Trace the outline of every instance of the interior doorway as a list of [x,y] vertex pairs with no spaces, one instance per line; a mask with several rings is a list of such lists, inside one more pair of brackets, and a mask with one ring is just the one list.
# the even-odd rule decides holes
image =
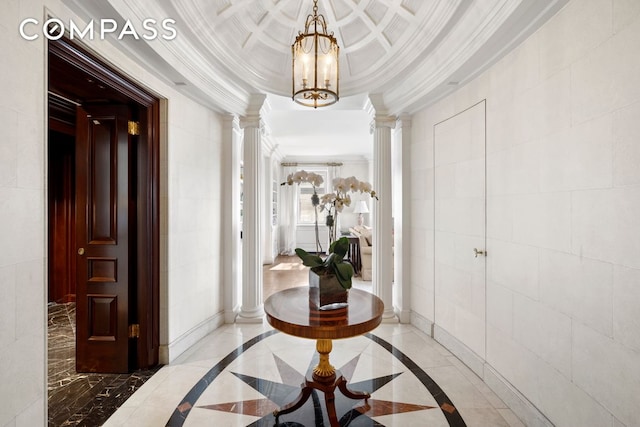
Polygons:
[[484,360],[486,349],[486,163],[486,100],[482,101],[434,125],[434,303],[434,321],[438,337],[438,329],[447,332]]
[[64,38],[48,43],[48,207],[49,217],[48,240],[48,304],[71,304],[75,306],[76,372],[126,373],[158,365],[159,326],[159,99],[137,85],[78,45]]

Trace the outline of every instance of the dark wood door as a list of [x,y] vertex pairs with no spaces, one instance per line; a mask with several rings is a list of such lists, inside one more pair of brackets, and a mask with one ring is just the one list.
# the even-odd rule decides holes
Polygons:
[[49,283],[48,302],[65,303],[75,301],[76,287],[76,270],[75,266],[76,256],[75,223],[75,134],[67,134],[50,130],[49,134],[48,173],[49,243]]
[[119,373],[128,371],[129,351],[129,340],[128,336],[130,271],[129,260],[129,171],[130,147],[127,126],[129,112],[127,106],[91,106],[77,109],[76,154],[76,230],[77,268],[76,320],[77,324],[76,367],[79,372]]

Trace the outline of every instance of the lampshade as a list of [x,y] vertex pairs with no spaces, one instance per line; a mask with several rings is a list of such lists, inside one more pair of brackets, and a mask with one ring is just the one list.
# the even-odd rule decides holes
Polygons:
[[314,0],[313,13],[307,17],[304,32],[300,31],[292,46],[293,66],[293,90],[292,97],[294,101],[302,105],[316,108],[331,105],[339,100],[339,47],[333,33],[328,33],[325,19],[323,15],[318,15],[317,0]]
[[361,200],[357,202],[356,203],[353,212],[357,214],[368,213],[369,213],[369,210],[366,202],[362,200]]

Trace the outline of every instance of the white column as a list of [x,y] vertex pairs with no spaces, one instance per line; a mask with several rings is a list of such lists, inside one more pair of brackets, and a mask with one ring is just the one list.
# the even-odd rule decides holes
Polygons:
[[222,211],[224,228],[223,232],[226,249],[223,253],[223,275],[224,309],[225,323],[233,323],[239,310],[241,276],[240,278],[241,259],[240,218],[240,166],[241,160],[240,156],[241,134],[238,116],[229,114],[223,117],[223,177],[229,184],[222,187],[224,201]]
[[410,323],[411,303],[410,259],[411,251],[411,236],[408,230],[411,218],[410,202],[411,198],[411,171],[410,166],[411,132],[411,115],[402,115],[398,118],[392,144],[393,154],[392,170],[393,188],[393,208],[394,270],[394,304],[397,315],[401,323]]
[[392,322],[397,321],[393,305],[393,296],[392,247],[393,243],[392,234],[392,172],[391,130],[395,127],[396,121],[395,117],[384,115],[376,114],[372,124],[374,136],[374,173],[373,186],[379,197],[379,201],[372,203],[374,220],[373,231],[373,252],[372,256],[373,278],[372,286],[375,295],[382,299],[385,307],[383,315],[383,322]]
[[269,265],[274,263],[277,253],[274,249],[274,242],[276,238],[275,228],[273,224],[273,184],[277,173],[273,166],[274,164],[275,153],[278,146],[272,142],[267,129],[267,135],[263,135],[264,167],[263,171],[264,175],[264,181],[263,185],[264,189],[263,207],[262,211],[264,228],[263,233],[263,265]]
[[240,127],[244,129],[243,158],[243,211],[242,274],[242,302],[239,314],[236,321],[242,323],[261,323],[264,315],[262,297],[263,282],[262,265],[262,204],[261,204],[263,188],[261,184],[263,178],[262,167],[263,163],[262,142],[262,128],[261,111],[266,95],[252,95],[247,115],[240,120]]

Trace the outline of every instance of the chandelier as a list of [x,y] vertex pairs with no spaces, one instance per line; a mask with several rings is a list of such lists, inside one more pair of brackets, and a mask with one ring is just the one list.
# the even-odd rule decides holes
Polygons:
[[318,14],[317,0],[314,0],[313,13],[307,16],[304,32],[299,32],[292,46],[292,53],[293,59],[292,66],[293,70],[292,81],[293,85],[292,92],[292,97],[294,101],[302,105],[316,108],[331,105],[339,100],[339,65],[338,61],[339,47],[333,33],[328,33],[324,16]]

